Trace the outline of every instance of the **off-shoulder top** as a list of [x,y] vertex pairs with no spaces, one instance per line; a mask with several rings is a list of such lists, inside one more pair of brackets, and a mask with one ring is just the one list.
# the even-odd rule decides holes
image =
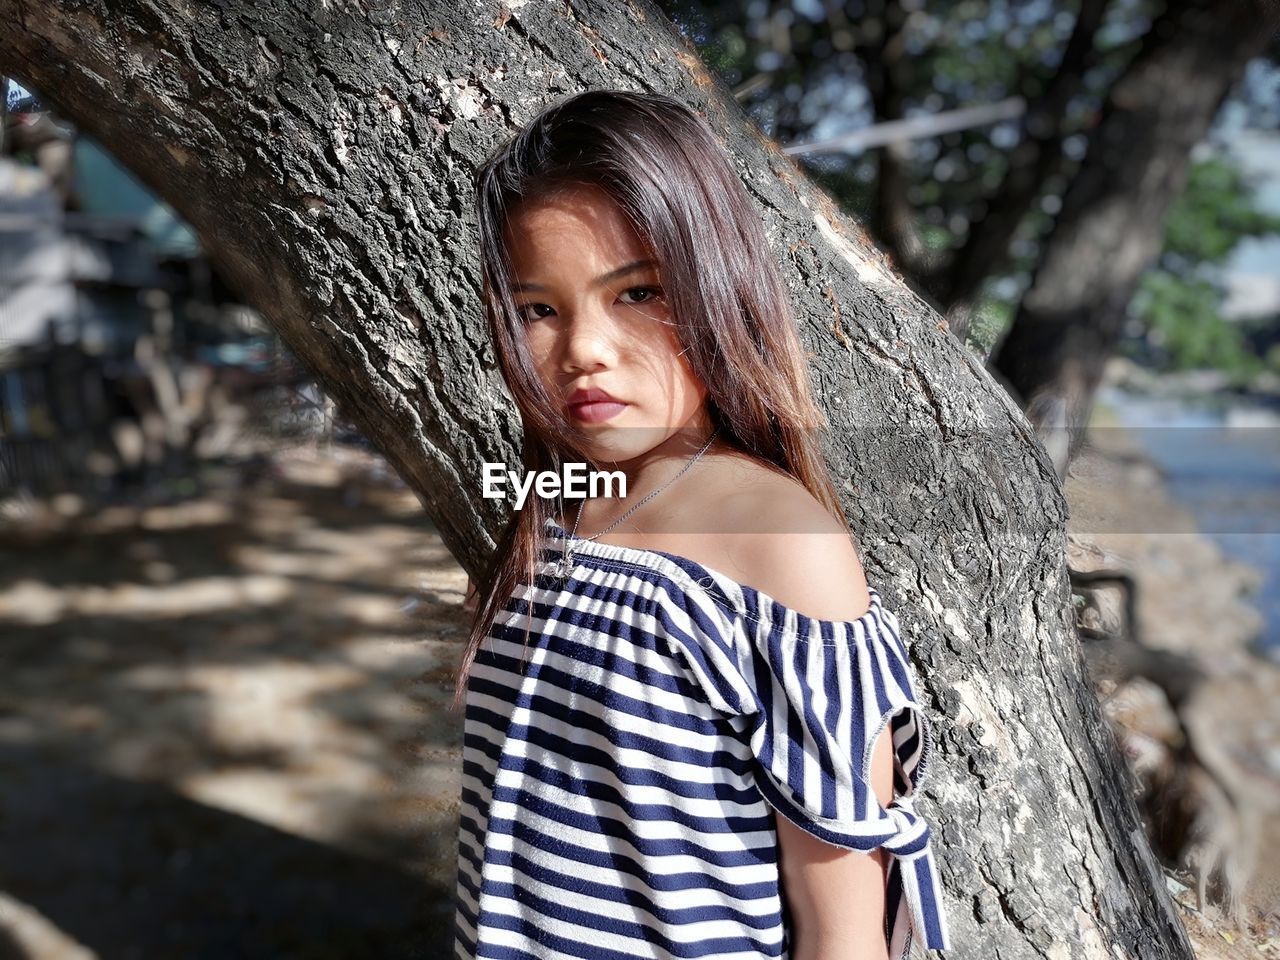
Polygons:
[[[673,553],[574,539],[572,572],[562,581],[554,572],[570,534],[549,520],[534,582],[518,586],[477,653],[466,687],[454,947],[458,958],[710,958],[736,960],[789,957],[791,917],[781,880],[775,812],[832,845],[865,852],[881,847],[890,853],[884,932],[891,960],[905,960],[914,939],[929,948],[949,949],[950,938],[929,825],[913,808],[933,750],[932,720],[916,701],[914,675],[896,618],[872,586],[868,612],[852,622],[812,618],[729,576]],[[867,779],[872,745],[887,724],[893,738],[895,799],[881,806]]]

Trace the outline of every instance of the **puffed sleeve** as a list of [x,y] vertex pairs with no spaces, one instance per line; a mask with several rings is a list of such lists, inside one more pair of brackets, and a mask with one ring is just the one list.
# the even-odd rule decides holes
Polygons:
[[[860,852],[882,847],[890,853],[886,910],[886,932],[891,960],[906,958],[914,939],[931,949],[949,949],[950,938],[928,823],[913,807],[933,750],[932,721],[916,701],[914,676],[895,615],[883,606],[878,591],[870,587],[871,607],[857,621],[829,621],[808,617],[750,590],[753,614],[745,620],[741,672],[747,690],[748,734],[757,769],[756,781],[764,797],[777,811],[817,838]],[[893,741],[895,797],[887,807],[881,805],[868,779],[869,764],[876,737],[887,725]]]

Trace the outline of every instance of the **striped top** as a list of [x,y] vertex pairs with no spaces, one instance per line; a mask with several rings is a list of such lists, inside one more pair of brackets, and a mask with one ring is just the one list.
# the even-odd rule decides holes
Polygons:
[[[895,617],[872,587],[870,610],[854,621],[820,621],[682,555],[575,539],[572,573],[563,583],[551,569],[570,535],[549,520],[534,583],[518,586],[478,651],[466,687],[455,926],[456,958],[727,959],[789,958],[790,911],[781,887],[775,810],[822,840],[850,849],[890,851],[885,934],[891,960],[905,959],[913,941],[947,950],[950,938],[928,823],[913,808],[933,747],[931,720],[916,702],[913,674]],[[895,800],[881,807],[866,777],[874,737],[890,722],[894,747]]]

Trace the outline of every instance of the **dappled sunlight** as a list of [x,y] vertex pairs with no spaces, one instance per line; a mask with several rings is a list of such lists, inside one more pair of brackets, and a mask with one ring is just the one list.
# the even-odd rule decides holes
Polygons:
[[55,588],[33,580],[18,580],[9,588],[0,592],[0,620],[18,624],[51,624],[69,617],[92,616],[115,616],[144,620],[153,616],[178,616],[280,604],[290,597],[292,589],[288,580],[278,577],[250,575],[246,576],[208,577],[182,581],[172,584],[152,584],[122,583],[111,586],[70,586]]
[[[36,798],[54,760],[68,765],[62,774],[92,793],[97,783],[145,785],[170,797],[175,822],[164,834],[147,839],[162,860],[201,842],[196,821],[212,811],[265,829],[272,845],[289,836],[319,849],[391,865],[418,886],[403,923],[435,925],[447,914],[456,851],[460,719],[446,710],[467,617],[461,606],[467,576],[452,560],[412,493],[393,483],[351,494],[351,483],[305,483],[308,457],[300,455],[259,490],[213,490],[185,503],[71,517],[52,531],[7,531],[22,550],[6,549],[0,567],[0,647],[7,668],[0,677],[0,778],[6,785],[0,821]],[[68,875],[74,864],[54,855],[43,872],[84,902],[102,895],[103,871]],[[228,862],[188,891],[243,885],[242,864]],[[126,829],[120,819],[143,814],[119,808],[87,834],[102,842]],[[97,809],[109,809],[89,797],[81,814],[92,826]],[[276,885],[305,882],[277,874]]]

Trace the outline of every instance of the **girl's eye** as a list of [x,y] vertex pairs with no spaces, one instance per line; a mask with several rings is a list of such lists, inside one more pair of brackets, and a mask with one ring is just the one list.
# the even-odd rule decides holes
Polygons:
[[647,294],[640,301],[631,301],[635,304],[648,302],[661,296],[663,288],[655,286],[642,286],[640,287],[633,287],[622,292],[625,294],[633,294],[638,293]]
[[530,303],[522,306],[518,308],[518,314],[523,323],[528,323],[546,316],[546,314],[540,315],[535,314],[531,316],[528,311],[540,308],[544,308],[552,312],[550,307],[546,304],[540,303]]
[[[658,286],[637,286],[622,291],[623,296],[630,296],[634,299],[623,301],[633,305],[641,305],[662,297],[662,288]],[[529,303],[516,308],[518,315],[522,322],[527,324],[554,314],[554,309],[544,303]],[[539,310],[545,310],[545,313],[538,313]]]

